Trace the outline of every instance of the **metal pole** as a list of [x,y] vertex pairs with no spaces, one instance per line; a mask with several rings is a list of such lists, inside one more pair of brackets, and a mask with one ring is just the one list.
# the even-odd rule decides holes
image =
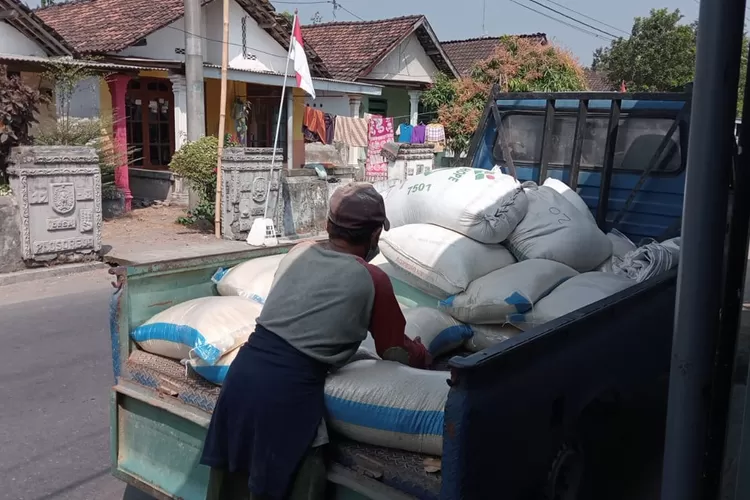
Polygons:
[[[201,35],[202,17],[201,0],[184,0],[185,22],[185,61],[187,104],[187,140],[193,142],[205,136],[205,113],[203,63],[203,41]],[[189,188],[189,208],[195,208],[200,200],[200,194]]]
[[719,329],[723,278],[724,248],[732,149],[727,147],[727,136],[732,135],[736,109],[736,98],[745,8],[745,0],[713,0],[700,2],[696,69],[689,143],[682,229],[682,239],[671,366],[661,500],[694,500],[712,497],[704,482],[704,460],[707,447],[707,429],[712,369],[716,345],[715,337]]

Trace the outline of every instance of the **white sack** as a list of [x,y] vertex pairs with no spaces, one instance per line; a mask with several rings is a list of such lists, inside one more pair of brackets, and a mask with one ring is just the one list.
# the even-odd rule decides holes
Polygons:
[[406,329],[405,333],[412,341],[418,336],[431,355],[436,357],[456,349],[462,345],[464,341],[473,336],[472,328],[457,321],[449,315],[442,311],[427,307],[418,307],[405,310],[404,315],[406,321]]
[[473,335],[464,342],[464,347],[471,352],[478,352],[487,348],[505,341],[523,332],[516,327],[508,324],[509,325],[470,325]]
[[612,229],[607,235],[612,243],[612,256],[604,261],[597,269],[597,271],[614,273],[613,266],[615,262],[619,262],[624,258],[626,254],[636,249],[637,247],[628,237],[616,229]]
[[532,183],[524,183],[528,203],[528,211],[524,218],[513,231],[505,243],[518,260],[535,259],[547,259],[565,264],[580,272],[593,270],[612,254],[612,243],[600,229],[561,195],[551,188],[543,186],[539,187]]
[[389,277],[397,299],[402,308],[406,307],[410,308],[419,306],[436,307],[439,299],[407,283],[411,278],[406,272],[389,263],[383,255],[379,254],[370,263],[378,267],[386,273]]
[[560,194],[575,207],[578,211],[587,216],[591,223],[596,224],[596,221],[590,209],[586,203],[577,192],[573,191],[568,185],[561,181],[550,177],[543,184],[543,186],[548,187]]
[[255,328],[255,321],[261,312],[262,306],[256,302],[237,296],[232,297],[205,297],[187,301],[160,312],[131,332],[131,336],[144,351],[174,359],[184,359],[197,357],[209,364],[215,364],[220,357],[246,341]]
[[386,212],[393,228],[409,224],[422,223],[434,224],[457,232],[484,243],[501,243],[525,215],[527,206],[526,197],[518,182],[510,176],[481,169],[461,168],[448,168],[436,170],[409,178],[400,185],[389,189],[384,193]]
[[465,290],[470,282],[493,271],[516,262],[509,250],[500,244],[483,244],[454,231],[430,224],[407,224],[382,233],[379,247],[381,252],[391,264],[400,270],[408,284],[431,295],[442,299]]
[[208,381],[217,385],[222,385],[231,364],[234,360],[244,343],[238,347],[221,356],[215,365],[211,365],[200,359],[192,359],[187,362],[193,371]]
[[588,305],[610,296],[635,284],[633,280],[610,273],[600,272],[587,272],[574,277],[566,281],[537,303],[532,310],[524,315],[517,316],[513,324],[524,330],[527,330],[561,317]]
[[279,265],[285,254],[255,258],[228,269],[219,268],[211,280],[216,284],[218,293],[223,296],[240,296],[264,304],[273,283],[274,277]]
[[361,360],[349,364],[329,375],[325,384],[326,421],[331,428],[348,438],[367,444],[439,456],[442,454],[442,442],[444,419],[444,410],[448,395],[447,374],[443,372],[415,369],[395,362],[371,360]]
[[676,267],[679,262],[681,238],[677,237],[660,243],[654,241],[629,252],[621,259],[615,259],[612,265],[615,274],[627,277],[637,282],[641,282]]
[[514,315],[527,313],[539,299],[545,296],[562,282],[578,274],[575,270],[561,263],[542,259],[532,259],[516,263],[491,273],[472,282],[465,292],[450,297],[439,304],[441,308],[460,321],[471,324],[500,324],[511,323]]

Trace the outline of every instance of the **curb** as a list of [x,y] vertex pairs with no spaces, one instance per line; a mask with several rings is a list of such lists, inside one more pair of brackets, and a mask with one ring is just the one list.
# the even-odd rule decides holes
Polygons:
[[33,281],[42,279],[67,276],[99,269],[109,269],[111,266],[106,263],[97,261],[82,263],[68,264],[45,268],[31,269],[5,274],[0,274],[0,287],[25,282]]

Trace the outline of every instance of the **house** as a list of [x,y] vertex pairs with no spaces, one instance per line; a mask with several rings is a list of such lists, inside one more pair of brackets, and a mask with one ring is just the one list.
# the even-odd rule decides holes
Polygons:
[[609,81],[608,76],[600,71],[596,71],[585,67],[584,72],[588,89],[592,91],[618,91],[621,86],[616,85]]
[[426,18],[420,14],[389,19],[355,22],[334,22],[303,26],[303,36],[319,56],[334,78],[382,86],[382,95],[349,99],[340,92],[324,92],[314,101],[307,99],[306,104],[318,107],[329,113],[361,116],[364,112],[393,117],[395,125],[405,122],[416,125],[420,116],[420,96],[440,72],[452,77],[457,77],[458,73],[440,43]]
[[[461,40],[442,41],[441,44],[445,52],[452,62],[461,76],[466,77],[470,76],[471,71],[476,64],[489,58],[500,45],[501,37],[481,37]],[[542,45],[546,45],[548,41],[545,33],[536,33],[532,34],[522,34],[513,36],[537,41]]]
[[[132,74],[117,71],[100,84],[98,99],[99,111],[102,115],[110,114],[115,118],[113,134],[119,146],[132,151],[130,174],[150,178],[169,179],[168,165],[174,152],[187,140],[187,91],[184,73],[185,51],[184,0],[88,0],[60,4],[35,11],[39,18],[54,29],[82,56],[102,61],[141,69]],[[230,6],[228,91],[226,114],[226,130],[242,145],[258,147],[272,147],[276,122],[280,112],[283,126],[279,140],[289,168],[304,164],[304,141],[301,130],[304,111],[304,95],[300,89],[290,88],[281,104],[281,94],[287,60],[291,29],[290,21],[277,13],[267,0],[232,0]],[[205,132],[214,135],[218,134],[222,27],[223,23],[222,2],[215,0],[203,0],[201,36],[204,64]],[[316,93],[337,92],[343,95],[380,95],[381,87],[369,83],[335,80],[315,51],[306,47]],[[184,189],[174,184],[180,200],[184,199]],[[294,87],[294,76],[286,84]]]

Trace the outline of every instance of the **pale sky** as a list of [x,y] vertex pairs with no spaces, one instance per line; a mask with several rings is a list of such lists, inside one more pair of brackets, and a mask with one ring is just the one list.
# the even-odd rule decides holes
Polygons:
[[[698,0],[553,0],[559,4],[611,26],[602,25],[545,0],[485,0],[484,32],[490,36],[539,32],[545,32],[551,40],[570,49],[585,66],[590,64],[593,52],[597,47],[609,45],[608,36],[601,32],[582,26],[575,22],[540,6],[536,1],[613,35],[623,36],[630,31],[634,17],[648,15],[650,9],[666,7],[671,10],[679,8],[685,17],[684,22],[689,23],[698,17]],[[302,24],[308,24],[317,10],[325,21],[337,20],[341,21],[362,19],[370,20],[416,14],[425,14],[440,40],[471,38],[483,35],[483,0],[433,1],[377,0],[340,0],[341,8],[337,9],[334,17],[332,1],[303,0],[295,1],[289,0],[271,1],[278,11],[299,9]],[[552,19],[526,9],[518,3],[549,15]],[[38,0],[28,0],[28,4],[33,7],[40,5]],[[586,30],[602,37],[602,39],[581,31]],[[561,23],[556,20],[577,26],[580,30]]]

